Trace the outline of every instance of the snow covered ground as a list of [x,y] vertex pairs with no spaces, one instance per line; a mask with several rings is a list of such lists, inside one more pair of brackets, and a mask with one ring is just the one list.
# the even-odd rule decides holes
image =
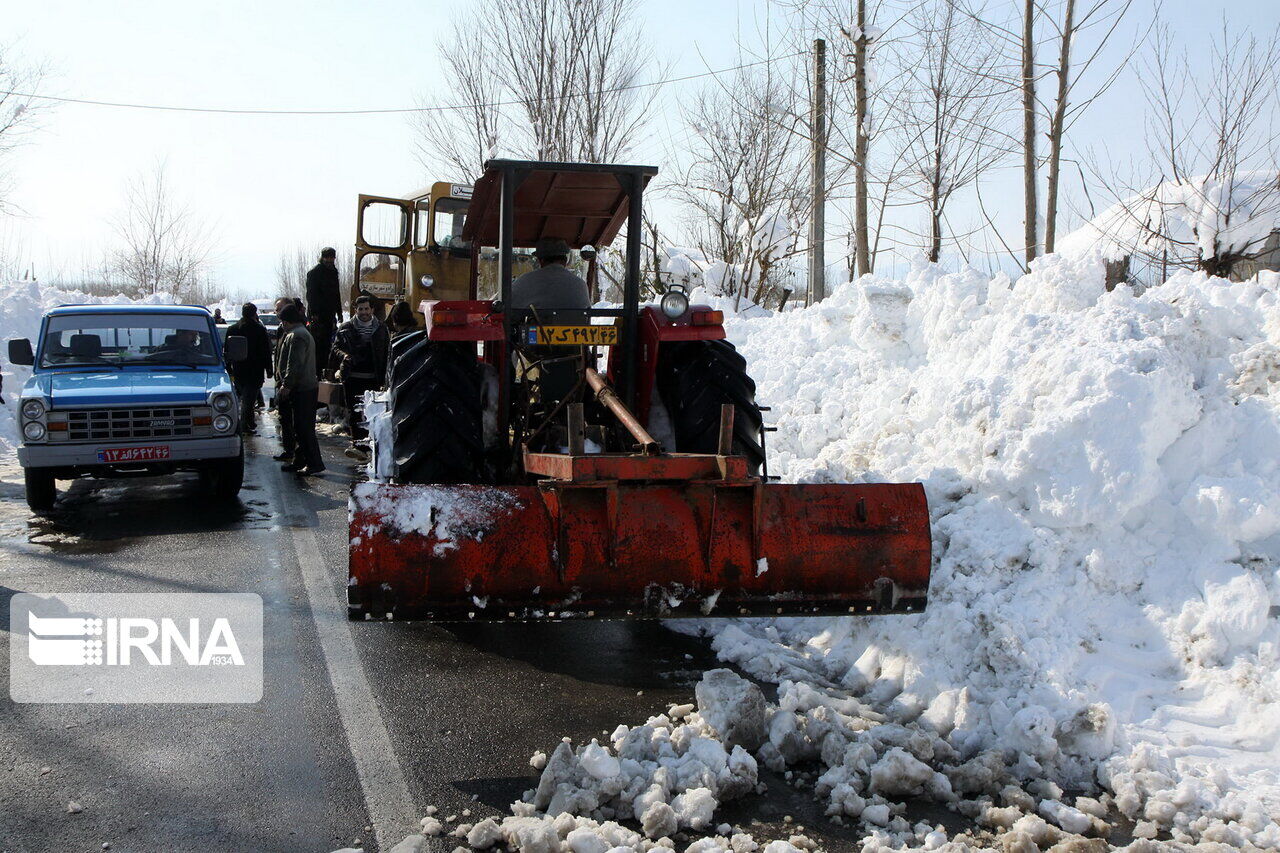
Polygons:
[[[1053,256],[1018,281],[920,266],[902,282],[871,278],[842,287],[818,306],[781,315],[731,318],[727,324],[779,429],[770,442],[771,470],[794,482],[922,481],[930,499],[936,558],[927,613],[915,616],[712,620],[670,623],[675,630],[707,632],[719,657],[753,678],[778,685],[776,703],[730,671],[708,673],[697,702],[616,732],[607,744],[563,745],[533,759],[542,779],[506,820],[461,827],[426,821],[427,833],[452,831],[474,848],[501,842],[531,850],[605,851],[667,845],[674,830],[710,833],[687,848],[695,853],[754,850],[757,841],[715,821],[717,803],[753,792],[762,763],[811,790],[835,820],[860,824],[866,849],[1102,850],[1115,821],[1132,828],[1133,848],[1280,850],[1280,276],[1269,272],[1242,284],[1185,273],[1136,297],[1125,287],[1106,294],[1101,262]],[[959,836],[902,818],[904,799],[933,798],[967,817],[973,829]],[[764,849],[777,853],[813,845],[799,836]]]

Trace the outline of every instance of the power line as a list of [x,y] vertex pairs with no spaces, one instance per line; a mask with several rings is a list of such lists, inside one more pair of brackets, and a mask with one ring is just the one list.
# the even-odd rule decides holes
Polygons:
[[[484,104],[456,104],[426,107],[306,110],[249,109],[196,107],[118,102],[0,90],[0,94],[23,98],[65,103],[113,108],[210,114],[297,116],[354,115],[423,113],[523,105],[530,101],[524,100],[501,101]],[[545,102],[607,94],[655,87],[707,77],[712,77],[727,73],[796,57],[803,51],[726,68],[644,83],[632,84],[604,89],[536,99]]]

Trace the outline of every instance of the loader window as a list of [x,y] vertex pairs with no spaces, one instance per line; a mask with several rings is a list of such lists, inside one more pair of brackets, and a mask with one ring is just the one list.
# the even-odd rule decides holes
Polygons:
[[361,239],[368,246],[375,248],[397,249],[404,245],[407,236],[409,223],[406,211],[399,205],[386,202],[373,201],[366,203],[362,213]]
[[394,297],[403,294],[403,264],[401,258],[395,255],[380,253],[371,253],[363,256],[360,261],[359,270],[359,288],[381,297]]
[[469,248],[469,243],[462,240],[461,236],[470,200],[446,197],[438,200],[435,205],[435,220],[433,238],[436,244],[445,248]]

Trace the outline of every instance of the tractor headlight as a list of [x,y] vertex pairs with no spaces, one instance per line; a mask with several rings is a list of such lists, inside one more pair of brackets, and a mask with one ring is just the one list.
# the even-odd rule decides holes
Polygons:
[[231,411],[233,407],[233,400],[230,394],[221,393],[213,395],[211,401],[211,405],[216,412],[227,413]]
[[227,432],[231,430],[233,426],[233,421],[228,415],[218,415],[213,420],[212,424],[215,431],[220,432]]
[[689,310],[689,300],[683,291],[670,290],[662,298],[660,305],[663,314],[668,318],[674,320],[682,316]]
[[39,441],[43,440],[46,434],[46,428],[44,424],[38,421],[30,421],[23,428],[23,435],[29,441]]
[[39,420],[45,415],[45,406],[39,399],[30,399],[23,402],[21,409],[22,415],[25,419],[32,420]]

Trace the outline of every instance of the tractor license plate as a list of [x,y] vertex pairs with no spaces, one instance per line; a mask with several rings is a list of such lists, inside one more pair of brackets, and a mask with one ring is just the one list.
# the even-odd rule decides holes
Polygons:
[[132,463],[165,460],[170,459],[170,445],[154,445],[133,447],[101,449],[96,453],[100,463]]
[[618,327],[611,325],[576,325],[572,326],[532,326],[527,329],[526,342],[531,345],[561,345],[612,346],[618,344]]

